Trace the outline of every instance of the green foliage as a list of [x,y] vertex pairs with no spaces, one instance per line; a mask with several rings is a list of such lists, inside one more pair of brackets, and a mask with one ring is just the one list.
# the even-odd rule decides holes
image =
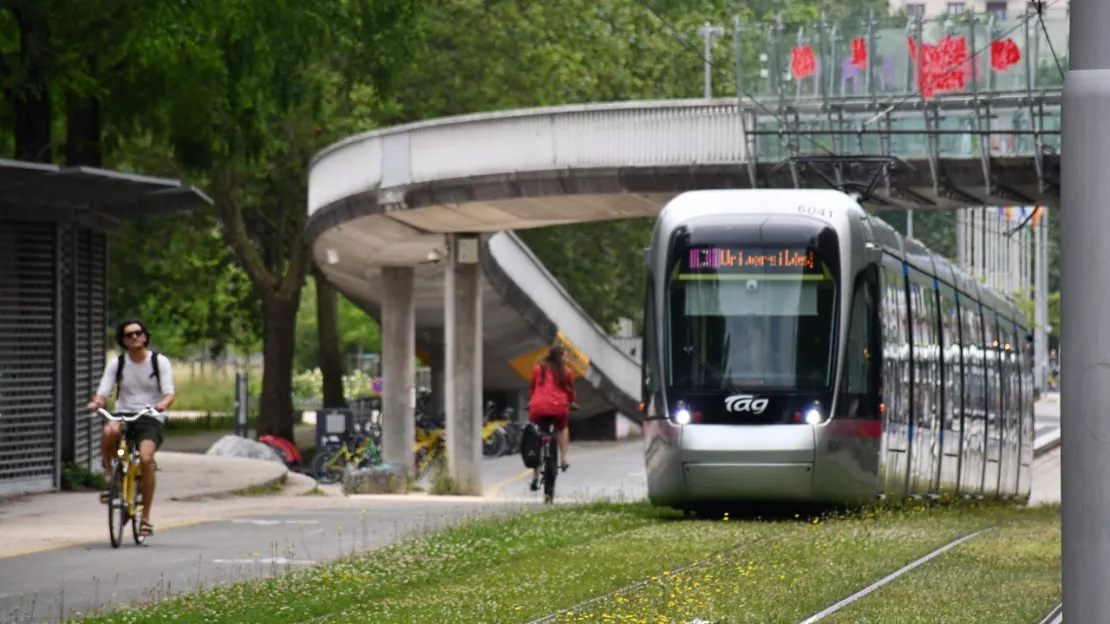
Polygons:
[[605,329],[615,331],[617,321],[624,316],[638,320],[642,315],[645,280],[642,250],[649,245],[653,223],[653,219],[635,219],[601,224],[591,223],[535,229],[521,232],[521,236],[545,266],[551,272],[591,318]]
[[[339,294],[339,314],[340,350],[342,354],[347,355],[363,352],[380,352],[380,328],[379,323],[344,296]],[[308,279],[301,293],[301,301],[297,316],[296,345],[294,370],[303,371],[320,368],[317,327],[315,279]]]
[[73,462],[64,462],[62,469],[62,484],[61,489],[65,491],[104,490],[108,487],[105,477],[99,473],[92,472],[85,467]]
[[219,234],[218,224],[208,211],[155,216],[123,222],[121,234],[110,238],[109,265],[109,316],[113,323],[128,318],[140,318],[151,328],[157,349],[176,359],[190,355],[196,345],[211,345],[207,355],[216,356],[230,346],[241,352],[249,352],[260,347],[262,325],[261,308],[248,280]]

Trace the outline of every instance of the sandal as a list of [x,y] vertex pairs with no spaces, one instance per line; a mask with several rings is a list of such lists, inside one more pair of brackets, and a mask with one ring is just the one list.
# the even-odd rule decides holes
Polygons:
[[565,463],[560,466],[561,471],[565,472],[569,467],[569,464]]
[[150,523],[143,519],[140,524],[140,535],[145,537],[153,535],[154,531],[154,525]]
[[109,490],[102,490],[100,493],[100,504],[108,504],[110,499],[110,494]]

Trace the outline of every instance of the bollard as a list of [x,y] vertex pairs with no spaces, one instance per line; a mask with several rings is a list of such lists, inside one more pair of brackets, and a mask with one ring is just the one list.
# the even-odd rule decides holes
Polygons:
[[234,434],[243,437],[248,437],[248,393],[247,374],[244,372],[236,372],[235,381],[235,393]]

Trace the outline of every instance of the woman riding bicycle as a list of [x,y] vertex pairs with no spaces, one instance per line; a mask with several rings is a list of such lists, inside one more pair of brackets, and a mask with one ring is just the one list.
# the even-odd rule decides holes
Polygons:
[[[531,390],[529,406],[529,420],[541,426],[546,418],[553,418],[557,434],[557,440],[562,461],[560,468],[564,471],[568,468],[567,458],[569,443],[569,413],[576,397],[572,371],[565,364],[565,348],[557,345],[551,348],[547,354],[534,368],[531,381]],[[538,490],[539,475],[537,466],[530,487],[532,491]]]

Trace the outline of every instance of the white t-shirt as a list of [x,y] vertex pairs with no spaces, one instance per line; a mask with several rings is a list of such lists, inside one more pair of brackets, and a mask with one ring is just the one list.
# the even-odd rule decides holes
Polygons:
[[[159,354],[158,359],[161,388],[154,374],[150,350],[142,362],[135,362],[129,354],[124,356],[126,360],[115,410],[119,413],[135,413],[149,406],[154,406],[161,401],[164,395],[175,391],[170,361],[166,356]],[[110,359],[106,366],[96,394],[99,396],[110,397],[115,383],[119,358]]]

